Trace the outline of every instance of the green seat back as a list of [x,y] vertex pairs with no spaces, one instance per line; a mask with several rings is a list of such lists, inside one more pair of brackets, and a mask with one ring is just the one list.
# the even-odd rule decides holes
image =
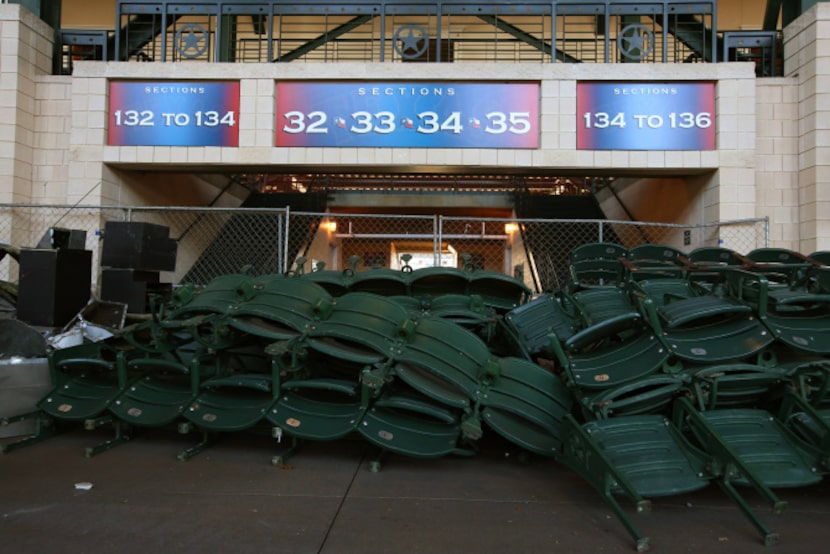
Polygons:
[[458,294],[465,295],[469,294],[469,288],[471,277],[471,272],[457,268],[435,266],[416,269],[410,273],[410,294],[415,297],[424,296],[438,296],[446,294]]
[[[427,317],[417,321],[414,334],[409,337],[401,351],[395,354],[396,361],[408,368],[418,368],[419,371],[406,371],[398,373],[399,377],[413,387],[440,402],[447,397],[447,387],[452,388],[455,397],[460,393],[474,400],[479,384],[479,374],[486,361],[490,358],[489,349],[482,339],[470,331],[445,319],[434,317]],[[421,378],[416,380],[411,377],[424,373],[430,376],[430,381]],[[437,380],[441,383],[430,387],[430,382]]]
[[597,287],[612,286],[619,284],[623,279],[625,274],[623,265],[617,259],[587,259],[585,260],[571,261],[569,266],[570,276],[570,281],[569,286],[570,290],[578,290]]
[[592,394],[586,395],[580,400],[589,419],[601,419],[633,415],[668,413],[671,403],[683,390],[685,386],[684,380],[676,375],[666,375],[659,374],[652,375]]
[[410,272],[390,269],[371,269],[369,270],[356,273],[352,279],[350,285],[350,292],[364,292],[382,295],[383,296],[405,296],[409,294],[409,280]]
[[331,302],[332,296],[323,288],[313,282],[299,278],[275,275],[257,278],[249,295],[231,308],[229,325],[244,332],[274,340],[285,340],[301,334],[309,323],[319,316],[317,309],[321,303]]
[[349,288],[354,274],[351,270],[342,271],[330,270],[320,270],[307,273],[302,273],[301,278],[314,283],[321,287],[334,297],[339,297],[349,292]]
[[555,340],[567,341],[576,331],[578,320],[564,310],[554,295],[547,294],[538,297],[523,305],[511,310],[504,315],[503,322],[521,354],[529,359],[541,354],[551,357],[550,348],[551,334],[555,335]]
[[786,370],[775,367],[767,367],[743,363],[731,363],[700,368],[691,373],[691,380],[699,405],[708,409],[757,407],[765,405],[779,392],[783,389],[788,379]]
[[486,329],[494,325],[496,320],[496,312],[485,304],[482,298],[476,295],[447,294],[433,297],[424,296],[418,297],[404,297],[398,296],[390,297],[407,309],[413,319],[432,316],[443,318],[472,330]]
[[629,256],[629,251],[621,245],[613,243],[587,243],[579,246],[573,250],[570,255],[570,261],[575,262],[592,259],[601,259],[616,260],[619,258],[625,258]]
[[830,251],[816,251],[812,253],[807,257],[818,262],[824,266],[830,266]]
[[750,315],[752,311],[749,306],[738,303],[732,300],[715,296],[697,296],[669,302],[660,307],[658,311],[667,328],[678,328],[688,324],[697,324],[702,321],[714,318],[727,318],[734,315]]
[[609,319],[636,314],[636,310],[623,289],[615,287],[608,287],[588,290],[575,293],[572,297],[584,321],[583,327],[595,325]]
[[399,342],[408,325],[410,314],[405,308],[393,300],[379,295],[358,292],[347,294],[334,300],[321,321],[315,323],[308,331],[308,344],[313,348],[336,357],[366,363],[374,363],[387,358],[394,343]]
[[483,420],[487,425],[508,440],[530,451],[547,456],[556,456],[560,446],[560,428],[562,420],[571,409],[572,397],[558,376],[531,362],[519,358],[506,357],[491,361],[493,374],[483,376],[480,398]]
[[741,266],[745,265],[745,260],[740,257],[736,252],[730,249],[721,247],[700,247],[693,250],[689,253],[689,259],[695,265],[706,267],[725,266]]
[[513,309],[523,304],[531,293],[530,289],[521,281],[513,277],[493,271],[476,270],[472,272],[469,287],[469,295],[479,295],[486,305],[503,312]]
[[641,265],[648,266],[652,264],[656,264],[679,267],[685,265],[686,254],[680,250],[671,246],[658,244],[641,244],[630,248],[628,258],[636,265]]
[[172,320],[186,319],[195,315],[208,314],[226,314],[230,308],[240,300],[240,293],[247,288],[252,286],[252,277],[245,274],[227,274],[215,278],[202,288],[195,290],[193,294],[182,300],[177,308],[172,310],[167,314],[165,319]]
[[575,248],[569,256],[570,289],[574,290],[589,287],[614,285],[620,282],[624,274],[624,268],[618,258],[627,258],[629,254],[628,250],[619,244],[609,243],[588,243]]
[[417,391],[434,400],[444,405],[457,408],[466,408],[470,406],[471,400],[471,395],[470,391],[475,389],[477,383],[472,380],[462,379],[462,385],[458,385],[455,380],[460,378],[456,375],[454,380],[447,379],[444,375],[428,369],[424,365],[412,364],[403,361],[397,363],[394,367],[395,375],[402,381]]

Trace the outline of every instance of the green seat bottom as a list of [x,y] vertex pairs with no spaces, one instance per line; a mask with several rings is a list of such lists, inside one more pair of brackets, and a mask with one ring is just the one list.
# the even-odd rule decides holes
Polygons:
[[[719,410],[704,411],[701,415],[720,437],[739,457],[759,480],[771,488],[807,486],[820,482],[822,477],[808,452],[801,448],[786,432],[781,425],[768,411],[752,409],[725,409]],[[736,479],[735,482],[745,484],[744,479]]]
[[447,455],[455,450],[460,433],[460,426],[456,423],[449,423],[431,418],[419,412],[384,407],[375,405],[366,413],[358,428],[361,435],[371,443],[385,450],[409,456],[421,458],[435,458]]
[[266,415],[266,420],[292,436],[312,440],[332,440],[346,436],[357,428],[365,409],[355,394],[355,388],[348,389],[331,380],[318,379],[319,383],[310,383],[294,390],[285,390]]
[[642,415],[613,418],[587,423],[582,426],[596,443],[612,465],[642,497],[654,497],[669,496],[698,490],[709,484],[698,452],[681,439],[666,418],[658,415]]
[[698,327],[689,327],[668,329],[665,333],[664,340],[671,350],[678,358],[699,363],[720,363],[728,360],[743,359],[754,355],[770,344],[774,339],[773,335],[764,327],[760,320],[749,316],[736,318],[717,318],[709,323]]
[[661,369],[669,354],[661,342],[652,334],[643,333],[622,342],[609,344],[595,350],[583,353],[570,355],[567,369],[576,386],[594,389],[614,387],[633,381],[654,373]]
[[109,410],[117,417],[123,421],[134,425],[146,427],[160,427],[173,423],[190,403],[193,397],[193,393],[189,382],[178,383],[161,381],[150,377],[146,377],[134,383],[129,387],[109,406]]
[[38,403],[38,408],[57,419],[80,421],[100,416],[120,393],[120,389],[116,383],[85,377],[76,377],[53,389]]
[[251,428],[264,418],[274,401],[271,394],[242,387],[219,387],[214,389],[204,389],[182,413],[185,418],[201,428],[210,431],[229,432],[246,430]]
[[484,422],[494,431],[504,438],[516,445],[529,451],[543,456],[552,457],[556,456],[561,446],[561,439],[557,433],[543,427],[532,425],[527,419],[520,417],[513,413],[494,407],[488,407],[481,411]]
[[813,317],[807,316],[781,316],[777,314],[768,314],[764,321],[778,340],[797,350],[823,355],[830,355],[830,317],[823,315]]
[[690,324],[697,321],[718,317],[727,318],[736,314],[749,314],[752,310],[747,306],[715,296],[695,296],[670,302],[660,307],[658,311],[668,328],[675,328]]

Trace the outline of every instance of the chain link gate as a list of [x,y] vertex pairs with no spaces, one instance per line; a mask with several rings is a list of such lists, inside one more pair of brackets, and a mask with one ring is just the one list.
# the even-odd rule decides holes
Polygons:
[[408,265],[413,268],[437,265],[457,265],[451,251],[442,252],[438,232],[438,216],[396,215],[367,215],[351,214],[291,212],[289,216],[288,249],[289,267],[299,258],[304,258],[310,265],[304,269],[310,271],[318,267],[339,270],[350,268],[359,271],[380,268],[400,269],[404,264],[401,257],[407,253],[410,257]]

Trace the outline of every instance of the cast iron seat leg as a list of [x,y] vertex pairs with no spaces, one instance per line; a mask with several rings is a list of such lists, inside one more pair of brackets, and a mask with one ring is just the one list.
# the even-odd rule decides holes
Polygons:
[[[721,489],[735,502],[741,511],[751,523],[763,536],[765,546],[772,546],[776,545],[780,542],[780,538],[779,534],[770,530],[754,512],[728,479],[721,478],[716,480]],[[775,504],[773,512],[779,515],[784,509],[787,502],[780,501]]]
[[0,452],[5,453],[30,445],[35,444],[53,436],[57,433],[54,419],[41,411],[36,411],[9,417],[0,418],[0,427],[7,426],[21,421],[35,419],[35,431],[33,435],[4,445],[0,445]]
[[182,451],[176,456],[179,461],[186,461],[205,450],[214,444],[219,440],[219,433],[204,431],[202,431],[202,440],[196,445]]
[[383,463],[388,454],[388,451],[383,449],[378,449],[376,455],[369,462],[369,471],[372,473],[378,473],[382,470]]
[[113,424],[115,432],[115,437],[97,445],[85,448],[84,455],[86,458],[90,458],[100,453],[104,452],[130,440],[129,426],[111,416],[103,416],[99,418],[86,420],[84,426],[86,430],[94,430],[104,425]]
[[[290,445],[287,449],[272,457],[271,464],[274,466],[282,469],[287,467],[287,461],[292,457],[299,452],[302,442],[299,438],[291,436]],[[274,438],[278,438],[278,428],[274,428]]]

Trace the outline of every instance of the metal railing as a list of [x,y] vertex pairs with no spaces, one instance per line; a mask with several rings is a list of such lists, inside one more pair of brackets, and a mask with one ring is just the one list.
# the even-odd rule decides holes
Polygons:
[[[84,206],[0,204],[0,241],[24,248],[34,248],[53,227],[85,231],[85,248],[93,252],[93,276],[99,274],[100,257],[107,221],[129,221],[153,223],[169,227],[169,236],[178,243],[176,270],[160,274],[163,282],[204,284],[216,276],[244,269],[254,274],[278,273],[295,270],[298,259],[306,260],[305,272],[318,268],[368,270],[377,267],[400,268],[403,254],[411,255],[410,266],[461,266],[464,261],[482,269],[522,275],[527,285],[536,292],[559,289],[566,281],[568,256],[577,245],[593,242],[615,242],[629,248],[642,243],[667,244],[688,252],[700,246],[724,246],[743,253],[768,245],[768,219],[752,219],[716,222],[703,225],[636,222],[626,221],[452,217],[433,215],[338,214],[334,213],[292,212],[288,209],[251,209],[168,207]],[[7,257],[0,261],[0,280],[17,282],[18,264]]]
[[783,33],[777,30],[769,31],[754,31],[743,30],[739,31],[725,31],[722,35],[721,42],[723,50],[722,61],[749,61],[755,63],[757,77],[776,77],[783,76]]
[[79,61],[106,61],[110,59],[109,43],[113,40],[114,33],[110,31],[98,30],[62,30],[56,34],[58,43],[56,51],[59,56],[59,75],[72,75],[74,68],[74,64]]
[[169,0],[118,0],[117,7],[116,59],[123,60],[227,62],[412,62],[578,62],[633,63],[717,61],[717,1],[660,0],[645,4],[622,0],[601,0],[587,4],[582,0],[552,0],[483,4],[469,0],[458,0],[449,4],[430,0],[411,0],[404,4],[382,0],[372,3],[333,3],[328,0],[311,0],[302,4],[289,4],[281,0],[205,0],[185,4]]

